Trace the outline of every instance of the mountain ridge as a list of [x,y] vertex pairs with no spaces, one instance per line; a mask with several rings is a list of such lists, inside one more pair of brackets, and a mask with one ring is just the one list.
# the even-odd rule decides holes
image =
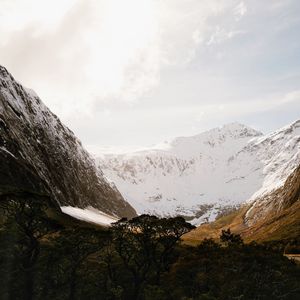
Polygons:
[[224,210],[238,207],[248,200],[253,201],[264,193],[281,186],[300,161],[300,142],[299,119],[291,124],[269,134],[264,135],[260,132],[245,125],[237,123],[232,123],[206,131],[194,136],[177,138],[156,148],[123,154],[102,154],[97,160],[105,175],[115,183],[125,198],[136,208],[139,213],[153,213],[157,215],[182,215],[196,224],[212,220]]

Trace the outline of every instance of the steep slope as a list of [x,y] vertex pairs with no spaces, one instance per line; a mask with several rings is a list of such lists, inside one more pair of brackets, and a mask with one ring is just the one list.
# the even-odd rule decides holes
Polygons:
[[15,190],[32,191],[48,195],[61,206],[73,206],[81,208],[91,206],[106,213],[121,217],[125,216],[130,217],[135,216],[135,211],[122,197],[116,188],[105,179],[101,170],[96,166],[94,161],[83,148],[80,142],[68,128],[64,126],[56,116],[45,106],[34,92],[23,87],[9,74],[5,68],[0,66],[0,195]]
[[246,228],[243,232],[244,236],[251,239],[263,240],[270,239],[280,239],[300,237],[300,161],[298,167],[288,178],[282,186],[262,196],[252,203],[244,215],[244,223]]
[[274,189],[280,187],[297,166],[300,156],[300,120],[290,125],[270,134],[264,136],[259,132],[241,124],[233,123],[190,137],[182,137],[165,144],[159,148],[120,155],[108,154],[103,155],[97,160],[106,176],[114,182],[125,198],[140,213],[144,212],[159,215],[182,215],[195,224],[214,220],[217,215],[225,210],[235,208],[249,200],[254,201]]
[[298,166],[300,162],[300,120],[297,121],[270,134],[251,141],[233,158],[232,163],[235,164],[235,168],[237,168],[247,160],[249,166],[255,166],[259,167],[259,163],[263,165],[262,173],[263,177],[262,187],[254,193],[249,202],[259,199],[274,190],[282,186],[288,177]]
[[299,165],[286,180],[284,185],[270,192],[261,198],[226,216],[222,217],[211,223],[201,225],[193,231],[187,234],[184,238],[185,242],[189,244],[196,244],[205,238],[212,238],[217,239],[223,229],[231,228],[233,232],[241,234],[246,241],[264,241],[300,238],[300,162]]

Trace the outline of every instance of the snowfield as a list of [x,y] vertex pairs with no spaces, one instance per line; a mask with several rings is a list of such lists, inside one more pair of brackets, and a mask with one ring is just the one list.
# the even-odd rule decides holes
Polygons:
[[68,206],[64,206],[62,207],[61,208],[62,212],[71,216],[77,219],[107,227],[118,220],[117,218],[108,215],[92,207],[88,207],[84,209]]
[[219,213],[226,209],[237,207],[247,201],[253,201],[262,196],[283,185],[286,179],[300,163],[300,121],[297,121],[270,134],[266,135],[242,124],[236,123],[227,124],[220,128],[216,128],[191,137],[180,137],[150,149],[122,154],[114,154],[100,153],[96,159],[105,176],[114,182],[125,199],[140,213],[148,213],[160,216],[169,216],[182,215],[195,225],[214,220]]

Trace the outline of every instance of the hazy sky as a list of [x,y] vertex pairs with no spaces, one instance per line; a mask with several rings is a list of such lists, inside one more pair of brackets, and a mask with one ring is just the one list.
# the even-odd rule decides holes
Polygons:
[[0,64],[6,66],[21,83],[35,90],[50,109],[60,117],[90,149],[102,146],[145,146],[157,143],[176,136],[196,134],[204,130],[230,122],[238,121],[267,132],[300,118],[300,0],[255,0],[243,1],[237,0],[67,0],[0,0]]

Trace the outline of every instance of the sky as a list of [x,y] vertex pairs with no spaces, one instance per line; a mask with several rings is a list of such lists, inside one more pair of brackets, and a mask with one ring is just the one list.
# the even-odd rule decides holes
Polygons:
[[43,101],[82,141],[85,146],[94,153],[103,149],[130,149],[149,146],[180,136],[189,136],[230,122],[240,122],[264,132],[269,132],[300,118],[300,1],[292,0],[146,0],[0,0],[0,64],[6,67],[18,81],[35,91]]

